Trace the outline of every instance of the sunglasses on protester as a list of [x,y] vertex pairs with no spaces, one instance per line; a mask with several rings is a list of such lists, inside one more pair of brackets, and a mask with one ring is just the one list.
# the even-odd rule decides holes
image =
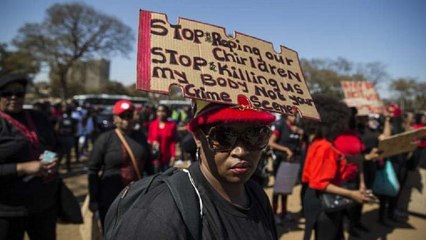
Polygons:
[[118,115],[121,119],[128,120],[132,119],[133,117],[133,113],[129,111],[127,111],[123,113]]
[[5,97],[10,97],[14,96],[18,98],[21,98],[25,96],[26,92],[22,90],[23,91],[0,91],[0,96]]
[[250,151],[259,151],[263,149],[268,145],[270,136],[272,132],[270,128],[266,126],[258,126],[246,129],[242,132],[234,130],[235,128],[223,126],[215,126],[210,128],[207,134],[202,130],[202,131],[206,138],[208,143],[211,150],[221,152],[230,151],[236,146],[237,140],[241,141],[246,149]]

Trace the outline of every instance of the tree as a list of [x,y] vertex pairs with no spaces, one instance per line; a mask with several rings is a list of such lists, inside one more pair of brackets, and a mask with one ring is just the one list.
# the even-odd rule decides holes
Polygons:
[[329,60],[319,59],[311,59],[313,60],[301,59],[302,66],[306,80],[310,88],[313,93],[322,93],[330,95],[341,98],[343,97],[343,93],[340,85],[340,81],[345,79],[336,70],[337,65]]
[[12,73],[22,73],[30,75],[30,76],[40,71],[40,65],[36,59],[30,53],[19,51],[11,51],[7,49],[7,45],[3,43],[0,43],[0,76]]
[[414,105],[414,109],[421,110],[426,110],[426,82],[418,82],[416,87],[415,90],[415,96]]
[[124,95],[128,95],[128,90],[122,83],[115,81],[109,81],[111,82],[104,83],[99,90],[92,92],[94,93],[98,93],[113,94]]
[[48,64],[54,77],[58,79],[60,86],[60,95],[63,101],[68,97],[67,88],[67,73],[76,61],[81,60],[85,60],[95,57],[108,57],[115,54],[127,55],[132,49],[132,44],[134,37],[132,30],[114,17],[98,12],[91,7],[81,3],[66,3],[62,4],[55,4],[46,10],[47,15],[43,22],[39,23],[29,23],[20,28],[17,36],[13,42],[22,51],[33,54],[40,61]]
[[376,84],[387,79],[388,75],[383,64],[376,62],[364,64],[355,64],[343,58],[339,58],[335,60],[323,59],[313,59],[309,60],[305,59],[301,59],[302,66],[306,80],[312,92],[321,93],[343,98],[343,94],[340,83],[342,80],[353,81],[370,81]]
[[426,89],[426,84],[418,82],[413,78],[407,77],[403,78],[394,79],[390,85],[390,89],[397,93],[396,97],[394,100],[398,101],[401,106],[405,109],[426,109],[426,99],[425,95]]

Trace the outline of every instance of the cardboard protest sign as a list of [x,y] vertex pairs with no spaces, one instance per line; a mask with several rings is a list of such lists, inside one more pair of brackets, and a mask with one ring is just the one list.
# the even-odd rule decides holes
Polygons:
[[384,112],[384,106],[374,86],[371,82],[365,81],[341,81],[341,85],[345,98],[344,100],[349,107],[356,107],[358,111],[358,115],[367,115],[373,113],[377,113],[379,114]]
[[282,46],[280,54],[275,52],[271,43],[240,33],[235,33],[235,38],[227,36],[224,28],[191,20],[180,18],[177,24],[170,24],[164,14],[140,10],[137,76],[137,89],[153,92],[168,94],[171,86],[175,85],[180,87],[185,97],[213,102],[229,104],[238,104],[254,108],[286,114],[292,114],[297,111],[304,117],[319,119],[319,115],[314,105],[304,78],[297,53],[293,50]]
[[392,156],[403,153],[408,152],[414,151],[417,146],[415,140],[425,135],[426,133],[426,128],[416,129],[418,130],[408,131],[400,134],[394,135],[388,138],[379,141],[379,145],[378,147],[380,151],[383,151],[379,157],[384,158]]

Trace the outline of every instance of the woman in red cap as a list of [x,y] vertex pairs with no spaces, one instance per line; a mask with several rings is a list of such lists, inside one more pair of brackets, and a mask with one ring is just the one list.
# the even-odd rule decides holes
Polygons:
[[[88,172],[90,203],[89,208],[93,211],[99,211],[101,222],[103,226],[106,213],[110,205],[121,190],[131,182],[141,178],[145,164],[149,158],[149,149],[146,138],[142,131],[135,131],[133,128],[133,117],[134,105],[128,100],[118,100],[113,107],[113,118],[116,128],[100,135],[94,144],[89,160],[89,174]],[[102,175],[98,175],[102,169]]]
[[[189,124],[189,129],[193,134],[198,149],[197,154],[198,160],[191,165],[188,170],[193,187],[189,182],[187,188],[193,188],[199,197],[200,202],[198,212],[202,211],[201,224],[201,239],[277,239],[277,235],[272,210],[268,199],[262,187],[250,179],[256,168],[263,150],[268,144],[271,133],[269,126],[275,119],[273,115],[266,112],[234,106],[196,101],[194,118]],[[149,192],[124,214],[121,220],[123,224],[118,227],[115,239],[192,239],[179,211],[166,184],[162,184]]]

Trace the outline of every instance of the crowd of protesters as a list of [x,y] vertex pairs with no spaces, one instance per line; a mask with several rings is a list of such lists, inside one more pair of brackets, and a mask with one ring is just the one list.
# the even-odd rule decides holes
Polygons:
[[[20,239],[25,229],[32,237],[39,233],[31,225],[46,210],[23,202],[11,208],[7,203],[13,200],[4,197],[26,193],[36,197],[30,190],[48,186],[52,168],[64,167],[68,172],[72,171],[72,161],[81,162],[89,161],[87,165],[89,180],[90,210],[99,212],[103,224],[108,208],[122,189],[131,182],[159,172],[164,172],[182,159],[196,162],[200,157],[197,145],[187,127],[192,117],[191,107],[170,108],[166,105],[159,105],[155,109],[147,106],[135,107],[131,101],[118,101],[112,108],[112,118],[115,128],[104,129],[97,119],[101,106],[79,105],[74,102],[63,104],[37,103],[30,112],[34,127],[21,108],[17,109],[16,104],[23,105],[23,100],[27,79],[18,77],[2,80],[1,91],[1,111],[12,118],[1,117],[1,133],[0,176],[1,180],[0,215],[0,230],[14,231],[15,237],[5,238],[0,234],[0,239]],[[348,107],[340,100],[317,94],[313,98],[321,118],[321,122],[302,120],[295,116],[277,116],[276,121],[272,125],[268,147],[262,151],[259,166],[266,166],[262,161],[272,161],[270,172],[274,180],[273,194],[271,201],[275,224],[282,225],[289,221],[295,221],[294,216],[287,209],[287,200],[296,184],[302,184],[301,204],[306,221],[305,240],[314,234],[315,239],[343,239],[343,222],[348,222],[350,236],[357,237],[360,231],[371,231],[362,222],[362,206],[366,203],[379,202],[378,221],[385,226],[389,226],[389,221],[402,221],[407,215],[407,209],[397,208],[400,195],[388,196],[371,193],[376,173],[387,161],[391,162],[402,189],[410,171],[420,168],[426,168],[426,137],[417,140],[418,146],[414,152],[401,154],[384,159],[379,157],[378,142],[395,134],[426,127],[426,112],[403,111],[395,104],[389,105],[383,114],[359,115],[356,110]],[[356,203],[342,210],[330,212],[324,210],[320,195],[324,193],[336,194],[351,199]],[[58,161],[53,165],[36,164],[41,151],[49,149],[58,153]],[[40,181],[24,181],[26,175],[40,176]],[[15,121],[24,124],[23,130],[13,130]],[[269,178],[268,171],[262,173],[256,172],[254,177]],[[30,185],[26,192],[13,193],[11,189],[23,189]],[[270,186],[271,181],[258,181],[266,187]],[[49,226],[50,235],[44,239],[54,239]],[[32,149],[24,154],[23,148]],[[51,126],[51,132],[47,131],[46,126]],[[39,125],[45,126],[42,131]],[[21,142],[23,146],[14,144]]]

